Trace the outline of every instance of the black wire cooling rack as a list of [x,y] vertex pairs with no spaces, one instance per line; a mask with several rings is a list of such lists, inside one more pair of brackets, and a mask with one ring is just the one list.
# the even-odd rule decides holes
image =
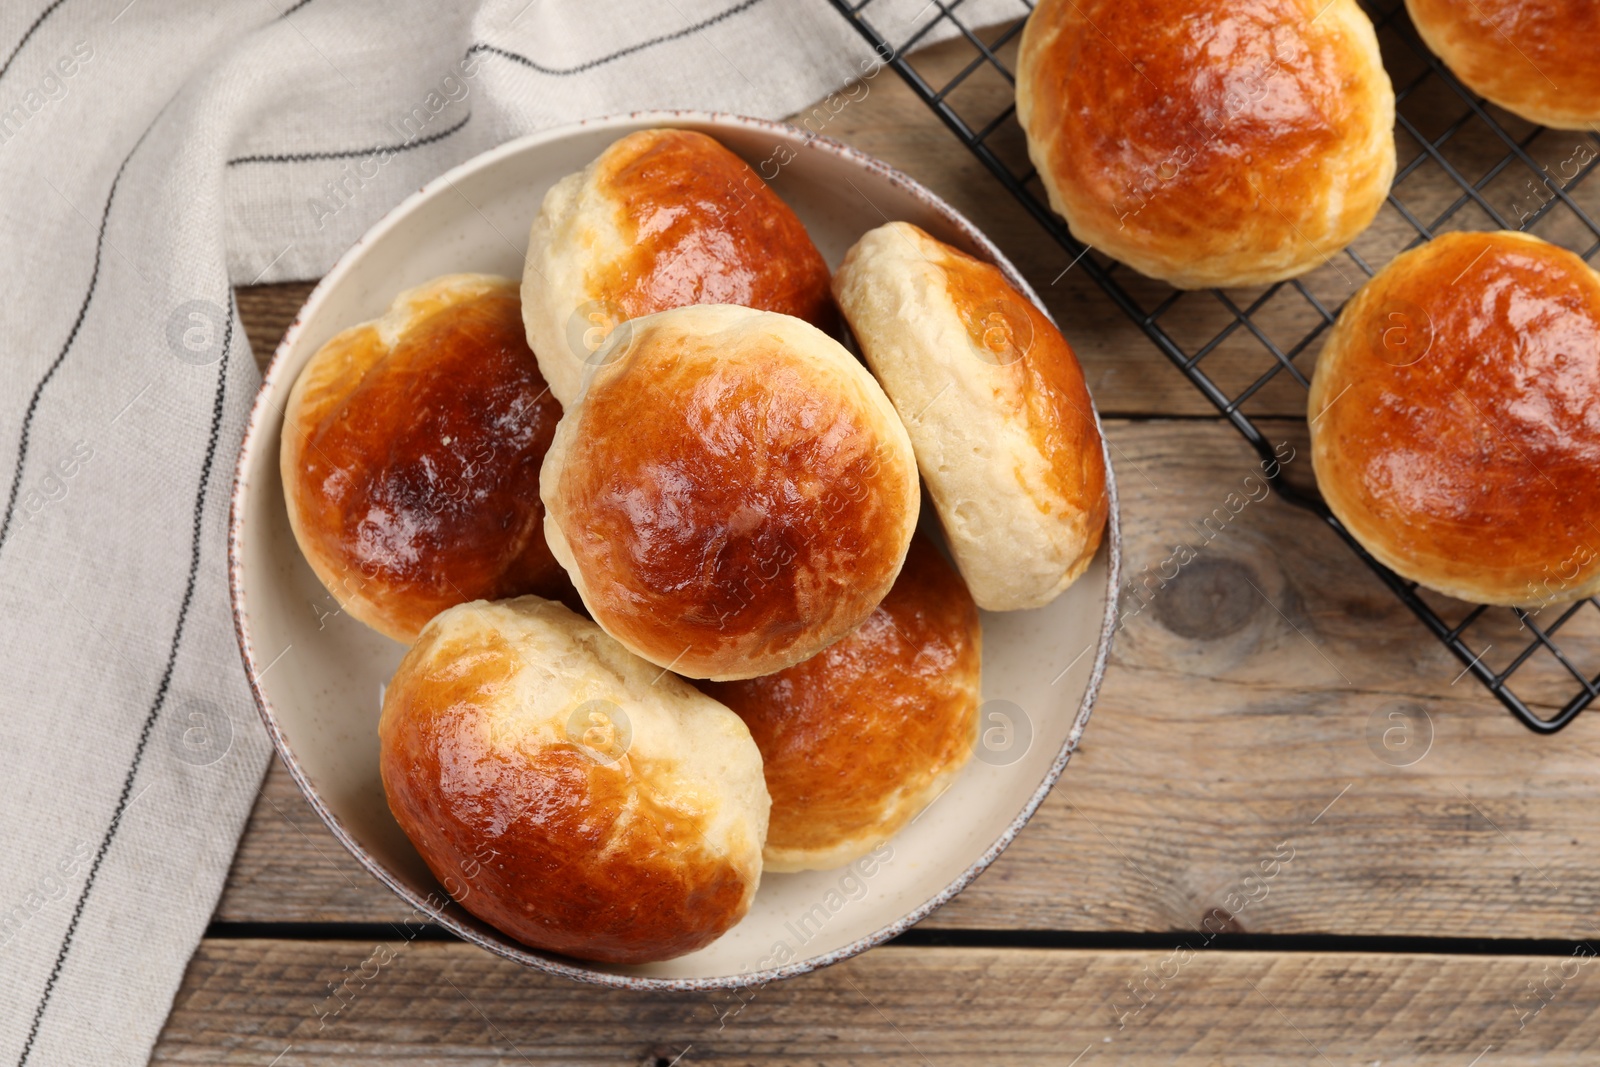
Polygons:
[[[1050,209],[1014,114],[1012,66],[1025,17],[1001,26],[969,27],[959,12],[966,0],[932,0],[908,26],[893,27],[889,0],[830,0],[839,11],[1060,245],[1072,266],[1085,271],[1265,459],[1274,450],[1251,411],[1304,403],[1314,346],[1357,287],[1397,254],[1450,229],[1521,229],[1563,246],[1593,262],[1600,249],[1600,182],[1583,185],[1600,163],[1600,135],[1555,131],[1531,125],[1488,104],[1461,85],[1419,39],[1400,2],[1362,2],[1375,23],[1397,99],[1396,141],[1403,163],[1378,221],[1343,254],[1303,278],[1254,290],[1181,292],[1147,279],[1079,243]],[[1381,565],[1354,540],[1316,495],[1285,482],[1276,486],[1286,499],[1319,515],[1492,694],[1532,731],[1549,734],[1563,728],[1600,693],[1600,603],[1594,598],[1534,611],[1466,604],[1425,591]],[[908,53],[942,27],[971,55],[925,64]],[[1542,718],[1529,704],[1560,709]]]

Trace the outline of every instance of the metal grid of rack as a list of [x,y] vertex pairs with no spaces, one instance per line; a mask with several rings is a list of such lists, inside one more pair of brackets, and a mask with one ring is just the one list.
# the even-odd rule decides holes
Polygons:
[[[1568,248],[1592,263],[1600,249],[1600,181],[1585,184],[1600,164],[1600,134],[1578,134],[1535,127],[1484,102],[1460,84],[1418,38],[1399,0],[1361,0],[1377,29],[1397,99],[1396,140],[1402,162],[1379,222],[1336,258],[1302,278],[1248,291],[1179,291],[1145,278],[1078,242],[1050,208],[1036,170],[1030,164],[1011,98],[1015,52],[1026,16],[999,26],[973,27],[963,17],[964,0],[933,0],[908,26],[892,27],[888,0],[830,0],[876,51],[1063,248],[1069,268],[1085,272],[1265,459],[1274,447],[1257,423],[1259,410],[1281,410],[1297,396],[1302,412],[1316,347],[1348,297],[1396,254],[1451,229],[1521,229]],[[1279,475],[1277,489],[1286,499],[1323,519],[1475,677],[1532,731],[1549,734],[1565,726],[1600,693],[1600,665],[1562,645],[1582,630],[1584,651],[1600,646],[1600,602],[1593,598],[1538,611],[1471,605],[1436,595],[1384,568],[1355,541],[1314,493],[1292,486]],[[972,55],[951,74],[921,69],[910,53],[937,31],[950,32]]]

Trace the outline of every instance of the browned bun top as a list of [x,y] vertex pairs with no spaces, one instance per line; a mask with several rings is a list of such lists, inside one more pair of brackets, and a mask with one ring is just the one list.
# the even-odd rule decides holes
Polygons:
[[1573,254],[1524,234],[1448,233],[1398,258],[1368,283],[1345,309],[1319,361],[1310,406],[1316,474],[1329,505],[1357,538],[1395,571],[1440,591],[1478,602],[1528,604],[1583,595],[1600,573],[1600,277]]
[[622,355],[602,366],[560,430],[542,476],[558,557],[567,564],[595,620],[637,654],[691,677],[743,677],[770,672],[809,656],[856,625],[887,592],[902,562],[919,511],[917,474],[908,439],[893,409],[871,377],[838,343],[797,319],[725,305],[679,308],[627,324]]
[[979,612],[958,575],[926,537],[913,540],[905,565],[890,594],[855,631],[810,659],[773,675],[726,683],[705,683],[701,687],[744,719],[761,752],[772,805],[766,849],[768,870],[827,868],[849,862],[889,837],[931,801],[970,756],[976,736],[981,650]]
[[1027,27],[1018,80],[1019,109],[1034,158],[1055,205],[1078,236],[1148,274],[1185,286],[1252,284],[1307,271],[1366,227],[1381,204],[1393,174],[1392,90],[1383,71],[1372,26],[1352,0],[1041,0]]
[[286,419],[285,485],[298,539],[319,577],[354,615],[392,637],[408,642],[439,610],[468,600],[528,593],[571,598],[570,586],[544,540],[537,474],[562,411],[547,389],[526,341],[515,283],[449,285],[412,301],[400,335],[386,339],[383,320],[345,331],[323,347],[298,383]]
[[1406,0],[1418,33],[1464,83],[1494,102],[1538,123],[1580,129],[1600,121],[1600,62],[1596,62],[1596,48],[1600,46],[1600,5],[1591,0]]
[[473,914],[526,944],[586,959],[631,964],[671,958],[707,945],[745,915],[758,883],[767,801],[760,777],[759,755],[737,718],[677,678],[667,678],[562,606],[530,597],[498,603],[477,602],[449,609],[425,628],[389,683],[379,727],[383,786],[394,817],[450,895]]
[[598,300],[613,302],[627,319],[690,304],[734,304],[792,315],[831,331],[835,321],[827,266],[795,213],[746,162],[708,135],[686,130],[662,129],[634,133],[607,150],[595,178],[597,190],[617,203],[620,227],[632,250],[625,259],[598,263],[589,271],[588,287]]

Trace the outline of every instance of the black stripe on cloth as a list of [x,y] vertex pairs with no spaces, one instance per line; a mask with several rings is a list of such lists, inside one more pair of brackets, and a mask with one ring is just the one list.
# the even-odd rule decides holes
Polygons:
[[74,322],[61,349],[33,390],[21,424],[16,462],[3,516],[0,520],[0,552],[3,552],[14,517],[14,511],[22,479],[29,446],[32,423],[45,388],[64,361],[84,321],[88,308],[97,288],[109,215],[123,171],[154,124],[153,120],[119,166],[110,188],[98,233],[90,281]]
[[75,932],[100,868],[118,831],[151,734],[166,699],[199,573],[204,512],[211,474],[219,442],[221,423],[224,411],[234,318],[237,313],[230,290],[228,302],[229,310],[211,417],[210,429],[192,515],[191,556],[186,583],[162,676],[142,726],[134,753],[108,827],[96,853],[73,911],[59,951],[45,984],[18,1062],[18,1067],[26,1067],[55,985],[73,944]]
[[313,0],[299,0],[280,14],[279,19],[283,19],[297,11],[311,2]]
[[570,76],[587,71],[649,48],[681,38],[709,27],[760,4],[764,0],[744,0],[734,6],[704,20],[681,29],[631,46],[570,68],[555,68],[547,67],[525,56],[485,43],[474,44],[466,51],[469,56],[475,53],[492,53],[524,65],[540,73],[553,76]]
[[470,113],[457,124],[443,131],[396,145],[378,146],[360,149],[272,155],[255,155],[239,157],[228,160],[227,166],[261,163],[293,163],[323,160],[364,157],[384,152],[397,153],[417,148],[442,140],[463,128],[472,117]]
[[65,0],[53,0],[28,28],[3,64],[0,64],[0,78],[4,77],[19,53],[42,23],[62,4]]

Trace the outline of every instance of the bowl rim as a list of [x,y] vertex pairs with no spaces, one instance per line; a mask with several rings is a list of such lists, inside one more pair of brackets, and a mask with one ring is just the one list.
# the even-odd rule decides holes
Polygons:
[[1119,502],[1108,440],[1091,395],[1090,405],[1102,442],[1109,510],[1104,545],[1108,555],[1105,608],[1089,680],[1067,737],[1037,788],[998,838],[959,875],[927,900],[879,929],[831,951],[762,970],[713,977],[679,978],[613,973],[574,960],[494,938],[436,905],[433,894],[421,898],[367,851],[323,801],[305,773],[261,685],[262,670],[251,641],[243,562],[245,506],[251,483],[247,473],[270,418],[279,413],[271,401],[308,314],[343,280],[371,242],[402,223],[419,203],[463,177],[527,149],[587,130],[691,123],[710,128],[733,128],[773,135],[794,148],[823,151],[879,176],[926,204],[958,230],[1049,318],[1042,300],[998,247],[960,212],[915,179],[865,152],[789,123],[705,110],[663,109],[623,113],[576,121],[511,139],[455,165],[392,207],[340,256],[307,297],[274,352],[251,407],[235,465],[228,523],[229,596],[235,635],[256,709],[277,753],[311,807],[336,838],[363,867],[419,913],[466,942],[523,965],[582,982],[634,990],[701,991],[744,988],[804,974],[852,957],[903,933],[961,892],[1009,846],[1057,782],[1079,742],[1099,693],[1116,628],[1121,559]]

